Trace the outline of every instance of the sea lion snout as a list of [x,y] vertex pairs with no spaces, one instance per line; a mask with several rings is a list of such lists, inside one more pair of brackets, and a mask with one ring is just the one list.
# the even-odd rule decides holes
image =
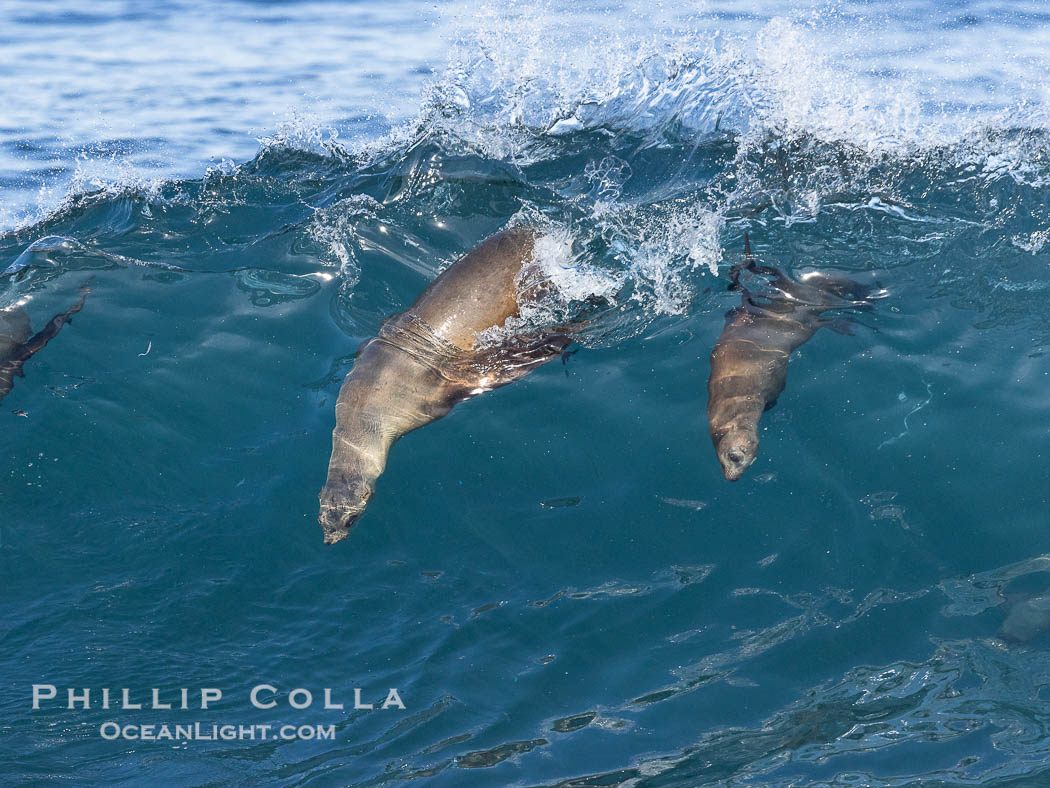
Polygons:
[[730,481],[737,481],[757,457],[758,447],[757,438],[743,431],[731,431],[725,435],[719,443],[717,454],[722,467],[725,478]]
[[323,540],[325,544],[333,544],[347,537],[351,528],[364,512],[373,493],[373,489],[361,481],[356,484],[346,482],[336,485],[328,483],[318,496],[320,500],[320,510],[318,518],[324,534]]

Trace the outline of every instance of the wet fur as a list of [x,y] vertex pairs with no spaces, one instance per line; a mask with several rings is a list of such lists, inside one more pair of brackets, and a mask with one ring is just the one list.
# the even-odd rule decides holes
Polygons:
[[[732,289],[742,291],[742,304],[727,313],[725,326],[712,352],[708,392],[707,416],[710,435],[727,480],[736,481],[756,458],[758,449],[758,426],[762,413],[774,405],[785,386],[789,358],[792,352],[807,341],[824,325],[842,325],[821,318],[829,309],[866,307],[867,288],[848,279],[821,274],[810,274],[797,280],[789,278],[776,268],[758,266],[751,253],[749,241],[745,235],[745,262],[731,270]],[[743,274],[772,276],[766,295],[756,296],[740,281]]]
[[326,483],[321,492],[319,521],[327,544],[342,540],[365,509],[393,444],[405,434],[445,416],[457,402],[521,378],[537,366],[559,357],[572,338],[558,330],[544,335],[518,338],[499,347],[479,347],[476,333],[502,324],[519,313],[519,282],[531,261],[535,233],[527,228],[517,228],[492,236],[443,272],[406,311],[385,320],[377,337],[364,342],[338,396],[332,453]]

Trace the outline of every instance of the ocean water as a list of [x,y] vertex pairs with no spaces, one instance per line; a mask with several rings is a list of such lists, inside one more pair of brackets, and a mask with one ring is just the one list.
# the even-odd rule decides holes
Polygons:
[[[0,405],[5,445],[0,481],[0,780],[3,784],[375,786],[1036,786],[1050,784],[1050,615],[1039,613],[1050,584],[1047,471],[1050,467],[1050,14],[1037,2],[891,2],[511,3],[478,7],[424,3],[12,2],[0,8],[0,307],[25,310],[36,331],[90,288],[83,310],[33,359]],[[543,261],[558,287],[518,331],[570,317],[596,296],[606,299],[568,358],[469,402],[395,445],[370,507],[346,541],[326,548],[315,518],[331,445],[335,397],[359,344],[474,244],[512,221],[534,223],[550,237]],[[795,274],[816,269],[879,282],[885,293],[847,336],[822,330],[792,356],[785,393],[762,420],[760,457],[739,483],[723,479],[705,425],[707,358],[738,295],[726,290],[746,233],[761,262]],[[149,740],[142,726],[271,726],[269,735]],[[67,689],[90,689],[90,708],[68,703]],[[33,709],[33,685],[56,688]],[[223,691],[202,710],[202,689]]]

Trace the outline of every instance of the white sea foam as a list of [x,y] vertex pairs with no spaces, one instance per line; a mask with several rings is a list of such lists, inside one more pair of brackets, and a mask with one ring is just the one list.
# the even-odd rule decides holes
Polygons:
[[340,274],[351,286],[357,282],[360,272],[355,251],[358,245],[357,224],[363,220],[374,220],[381,207],[373,198],[363,194],[358,194],[344,199],[324,208],[317,208],[307,230],[315,242],[320,245],[323,251],[320,260],[324,265],[338,265]]
[[[918,35],[901,22],[872,12],[849,14],[807,3],[756,3],[752,22],[731,24],[706,4],[652,8],[650,4],[617,3],[614,14],[587,13],[585,26],[561,2],[523,3],[513,1],[446,13],[452,30],[447,63],[425,98],[421,119],[459,136],[493,157],[529,161],[546,153],[539,139],[600,127],[616,131],[658,132],[671,127],[702,134],[717,127],[742,132],[774,128],[787,133],[806,133],[828,141],[843,140],[867,150],[958,142],[980,125],[1045,123],[1050,61],[1037,45],[1012,30],[996,29],[996,36],[1012,38],[1006,47],[961,48],[973,34],[947,26]],[[984,96],[981,82],[993,74],[1011,89]],[[893,69],[886,67],[886,53],[897,55]]]
[[[424,92],[417,117],[403,125],[393,115],[376,124],[376,137],[352,133],[379,116],[372,104],[348,127],[327,115],[298,111],[259,142],[264,152],[298,150],[344,159],[349,167],[407,156],[416,143],[436,140],[449,151],[469,151],[512,168],[567,158],[566,177],[581,177],[592,189],[546,206],[543,212],[571,238],[571,263],[550,268],[561,302],[546,304],[549,320],[568,318],[568,305],[599,299],[631,311],[639,331],[654,316],[686,313],[704,276],[717,274],[722,259],[721,236],[729,211],[770,200],[787,222],[812,219],[837,190],[877,189],[883,184],[869,175],[877,163],[926,162],[931,166],[974,164],[987,177],[1006,175],[1029,186],[1046,184],[1047,56],[1021,34],[1000,29],[995,34],[1014,36],[999,64],[984,49],[947,70],[944,58],[974,34],[949,27],[917,38],[905,25],[856,8],[757,2],[748,19],[726,20],[714,6],[621,2],[608,14],[549,0],[540,4],[513,1],[473,8],[460,5],[444,12],[440,27],[447,37],[447,61]],[[633,151],[680,150],[684,159],[703,141],[725,133],[734,139],[737,152],[725,178],[727,188],[703,195],[674,184],[640,198],[624,193],[646,175],[628,153],[613,155],[595,141],[630,139]],[[322,263],[339,266],[347,282],[356,281],[356,222],[381,216],[385,206],[351,197],[319,209],[304,230],[322,249]],[[82,153],[62,206],[90,190],[113,196],[136,190],[157,199],[164,179],[148,176],[126,156]],[[795,145],[796,171],[785,168],[785,187],[775,194],[756,160],[771,141],[774,148]],[[999,66],[997,102],[982,93],[980,83],[995,67]],[[1022,249],[1039,252],[1043,239],[1037,234],[1014,241]],[[224,163],[205,177],[238,172]],[[40,205],[55,205],[55,193],[41,194]],[[1033,129],[1020,134],[1000,131],[1019,124]],[[890,52],[896,71],[880,66]],[[980,95],[983,101],[966,104],[959,97]],[[602,261],[587,256],[600,247]],[[226,191],[218,199],[237,199]]]
[[518,315],[510,318],[501,326],[494,326],[477,333],[481,344],[498,344],[510,337],[562,326],[578,320],[581,307],[589,303],[601,302],[604,307],[614,306],[624,282],[624,274],[604,270],[589,262],[587,256],[574,247],[574,237],[568,229],[527,213],[517,218],[517,222],[535,227],[541,231],[534,243],[531,260],[524,268],[517,284],[521,306]]
[[259,137],[258,142],[262,149],[285,149],[298,150],[323,156],[343,153],[346,149],[339,143],[339,130],[314,114],[299,112],[295,112],[288,118],[280,122],[272,134]]

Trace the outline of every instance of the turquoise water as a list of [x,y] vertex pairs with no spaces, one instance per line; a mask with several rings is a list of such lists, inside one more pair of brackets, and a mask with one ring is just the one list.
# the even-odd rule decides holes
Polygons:
[[[25,309],[37,331],[94,276],[84,309],[26,368],[0,409],[8,449],[1,479],[0,748],[4,784],[338,785],[853,786],[1041,785],[1050,780],[1049,617],[1022,643],[996,636],[1017,601],[1050,588],[1046,474],[1050,445],[1048,342],[1050,131],[1044,104],[1046,18],[1035,4],[723,5],[686,9],[488,7],[467,30],[466,10],[399,3],[374,14],[361,6],[244,4],[141,11],[102,4],[95,16],[7,11],[12,47],[59,41],[52,63],[8,55],[2,87],[22,113],[0,131],[5,234],[0,239],[0,305]],[[367,512],[344,543],[325,548],[315,516],[331,445],[335,398],[358,345],[462,253],[511,221],[527,219],[564,243],[549,319],[560,319],[598,293],[611,301],[580,337],[576,354],[472,401],[398,443]],[[792,357],[786,392],[762,420],[760,457],[738,484],[724,481],[706,431],[707,358],[738,295],[725,290],[747,233],[760,260],[795,274],[814,269],[876,279],[887,292],[849,337],[821,330]],[[106,726],[334,725],[333,739],[109,740]],[[181,709],[101,709],[102,687],[149,707],[151,690]],[[196,32],[210,42],[192,68],[173,54]],[[255,709],[248,696],[258,684],[275,687],[276,708]],[[79,63],[81,84],[50,94],[66,65]],[[66,688],[91,688],[91,708],[66,708]],[[32,710],[33,684],[55,685],[57,697]],[[319,71],[320,118],[301,75]],[[255,41],[287,56],[245,60]],[[221,688],[223,699],[201,710],[200,688]],[[290,691],[311,691],[310,708],[292,708]],[[379,708],[394,687],[406,708]],[[344,709],[323,709],[325,688]]]

